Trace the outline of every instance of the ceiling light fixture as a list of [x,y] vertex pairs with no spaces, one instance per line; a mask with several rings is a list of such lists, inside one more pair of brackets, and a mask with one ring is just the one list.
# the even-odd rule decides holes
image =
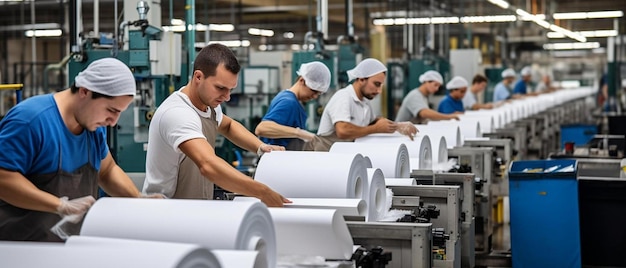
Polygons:
[[[593,31],[586,31],[574,32],[588,38],[609,37],[616,36],[618,35],[617,30],[597,30]],[[567,37],[563,34],[558,32],[548,32],[547,35],[548,38],[563,38]]]
[[581,42],[579,43],[554,43],[544,44],[543,47],[546,50],[565,50],[584,49],[593,49],[601,47],[599,42]]
[[554,13],[552,17],[555,19],[563,20],[574,19],[586,19],[609,18],[616,18],[623,17],[623,11],[599,11],[597,12],[582,12],[560,13]]
[[265,36],[270,37],[274,35],[274,31],[273,30],[269,30],[256,28],[249,28],[248,31],[249,34],[254,35],[261,36]]
[[[201,32],[209,30],[211,31],[215,31],[230,32],[234,30],[234,26],[231,24],[209,24],[208,26],[203,24],[198,23],[195,27],[187,26],[189,30],[195,29],[197,32]],[[181,25],[165,26],[162,27],[164,31],[183,32],[184,32],[186,27],[183,22],[183,24]]]
[[[250,41],[248,40],[224,40],[220,41],[210,41],[209,44],[220,44],[224,45],[228,47],[249,47],[250,45]],[[204,42],[196,42],[195,45],[196,48],[203,48],[206,46]]]
[[60,29],[50,29],[46,30],[29,30],[25,31],[25,35],[28,37],[34,37],[32,36],[39,37],[57,37],[62,35],[62,30]]
[[490,2],[504,9],[508,9],[510,5],[509,3],[503,0],[487,0]]

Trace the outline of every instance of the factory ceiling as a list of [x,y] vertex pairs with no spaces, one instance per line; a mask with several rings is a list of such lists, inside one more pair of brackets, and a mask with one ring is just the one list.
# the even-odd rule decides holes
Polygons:
[[[235,30],[231,32],[211,32],[211,40],[249,39],[252,46],[265,45],[282,45],[303,44],[305,33],[316,30],[317,1],[311,0],[211,0],[209,1],[195,1],[195,19],[197,23],[208,24],[233,24]],[[367,43],[370,32],[377,28],[373,23],[374,18],[385,18],[391,13],[400,18],[415,17],[449,17],[507,15],[516,15],[513,9],[506,10],[486,0],[328,0],[328,31],[325,38],[327,44],[335,44],[338,37],[348,35],[346,19],[346,5],[352,3],[354,34],[359,42]],[[402,50],[407,48],[407,31],[413,31],[416,43],[426,43],[426,34],[432,29],[440,40],[456,37],[461,39],[473,36],[500,41],[506,38],[511,43],[520,43],[522,48],[537,49],[547,42],[575,42],[569,38],[549,40],[546,36],[547,30],[532,22],[526,21],[465,24],[464,23],[410,26],[385,26],[385,31],[393,50]],[[554,20],[551,14],[556,13],[616,10],[626,12],[626,1],[622,0],[508,0],[510,4],[534,14],[546,14],[546,21],[573,31],[615,30],[624,35],[626,27],[625,19]],[[31,10],[32,3],[28,1],[0,1],[0,34],[6,39],[23,37],[23,31],[19,26],[32,23],[31,17],[34,12],[35,24],[54,23],[66,25],[69,20],[68,1],[48,0],[38,0],[34,3],[35,11]],[[183,1],[171,1],[161,0],[162,25],[169,25],[170,18],[185,19],[185,5]],[[100,19],[99,26],[101,32],[114,32],[114,0],[99,0]],[[86,0],[82,3],[83,27],[86,31],[94,28],[93,18],[94,0]],[[253,36],[248,33],[249,28],[268,29],[274,31],[274,36],[268,37]],[[124,7],[123,1],[118,1],[118,16],[123,15],[122,8],[135,8],[135,6]],[[588,38],[588,41],[596,41],[605,46],[607,38]],[[198,33],[196,41],[203,41],[205,34]],[[459,42],[459,47],[471,46],[470,42]],[[157,1],[149,1],[153,7]]]

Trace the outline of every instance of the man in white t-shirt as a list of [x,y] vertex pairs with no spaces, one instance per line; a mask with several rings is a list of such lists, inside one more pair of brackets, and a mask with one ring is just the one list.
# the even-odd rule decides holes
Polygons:
[[203,48],[196,57],[191,79],[188,84],[168,97],[156,111],[150,125],[146,164],[146,178],[143,189],[143,193],[159,193],[171,198],[194,199],[213,199],[213,183],[224,189],[245,195],[260,198],[267,206],[280,206],[289,201],[265,185],[256,181],[240,172],[215,154],[215,141],[217,134],[221,134],[242,148],[260,154],[274,150],[284,150],[284,147],[265,144],[238,122],[223,114],[220,104],[229,100],[231,91],[237,84],[237,77],[240,66],[235,56],[229,48],[218,44],[213,44]]
[[488,81],[486,77],[480,74],[476,74],[473,79],[471,87],[465,95],[462,101],[464,106],[466,110],[492,109],[494,107],[493,103],[478,103],[478,95],[486,89]]
[[375,133],[392,133],[398,131],[405,135],[412,137],[416,134],[417,130],[414,125],[409,122],[396,123],[386,118],[375,116],[371,108],[370,100],[380,94],[385,80],[387,68],[379,61],[371,57],[360,62],[354,69],[347,71],[348,77],[352,84],[336,92],[325,107],[322,116],[316,138],[308,145],[313,148],[304,148],[306,149],[320,151],[328,151],[334,142],[341,141],[353,141],[354,139]]

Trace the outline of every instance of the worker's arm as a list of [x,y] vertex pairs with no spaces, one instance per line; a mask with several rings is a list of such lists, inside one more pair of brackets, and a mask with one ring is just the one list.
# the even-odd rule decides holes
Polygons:
[[140,193],[132,181],[128,176],[115,162],[109,152],[106,157],[102,160],[98,178],[98,183],[107,194],[117,197],[139,197]]
[[471,108],[472,110],[487,109],[493,109],[494,105],[492,103],[488,103],[482,104],[475,103]]
[[424,118],[431,120],[437,121],[442,120],[449,120],[453,119],[455,120],[459,120],[458,115],[456,114],[443,114],[438,112],[431,109],[423,109],[418,112],[419,117]]
[[349,122],[340,121],[335,124],[335,131],[338,138],[351,140],[375,133],[394,133],[397,129],[397,124],[391,120],[384,118],[380,117],[370,124],[371,125],[361,127],[353,124]]
[[19,172],[10,171],[0,168],[0,199],[14,206],[25,209],[47,212],[56,213],[61,202],[59,198],[49,193],[39,189]]
[[[218,128],[218,132],[223,135],[228,139],[238,146],[247,150],[251,152],[257,152],[262,144],[263,145],[265,144],[238,122],[225,115],[224,114],[222,120]],[[265,146],[271,149],[263,149],[265,152],[273,150],[286,150],[281,146],[271,146]]]
[[269,138],[298,138],[307,141],[312,140],[315,134],[314,134],[302,129],[288,126],[281,125],[273,121],[267,120],[260,122],[254,131],[257,136]]
[[[205,139],[198,138],[185,141],[179,145],[179,149],[197,165],[201,173],[205,177],[209,179],[222,188],[232,192],[259,198],[268,206],[277,207],[283,206],[283,203],[290,202],[267,186],[254,180],[235,169],[222,159],[215,154],[214,149]],[[255,146],[255,143],[250,142],[248,146]],[[233,136],[237,136],[237,134],[229,133]],[[252,134],[244,129],[248,133],[254,138]],[[228,118],[225,115],[224,119]],[[236,124],[242,127],[239,123]],[[246,135],[241,136],[246,137]]]

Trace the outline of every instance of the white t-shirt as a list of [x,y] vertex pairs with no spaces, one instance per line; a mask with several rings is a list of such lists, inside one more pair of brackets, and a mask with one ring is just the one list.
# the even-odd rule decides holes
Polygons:
[[[178,167],[185,155],[179,148],[180,144],[191,139],[202,138],[206,139],[202,131],[202,123],[199,117],[210,118],[211,116],[210,108],[207,108],[207,112],[202,111],[193,106],[188,96],[180,91],[176,91],[171,95],[158,107],[150,124],[148,142],[146,162],[146,177],[143,188],[143,193],[149,194],[154,193],[160,193],[171,198],[174,194],[177,185]],[[223,117],[221,106],[215,108],[217,124],[220,125]]]
[[466,110],[471,110],[472,106],[477,103],[477,98],[475,94],[473,93],[468,89],[463,99],[462,98],[463,105]]
[[335,123],[340,122],[348,122],[361,127],[369,125],[375,118],[369,100],[365,98],[362,101],[358,99],[352,85],[346,87],[337,91],[331,98],[324,109],[317,134],[321,136],[327,136],[335,132]]

